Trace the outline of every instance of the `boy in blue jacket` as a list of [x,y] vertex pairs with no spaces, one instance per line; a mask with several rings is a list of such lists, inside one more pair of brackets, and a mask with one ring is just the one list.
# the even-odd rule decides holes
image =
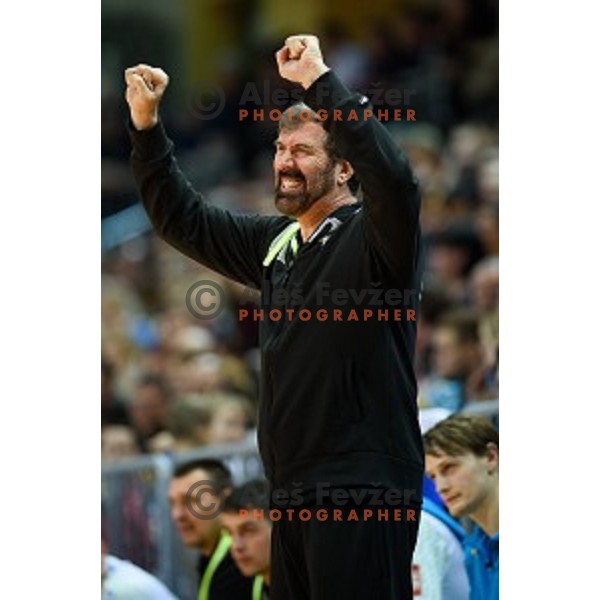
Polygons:
[[426,456],[426,472],[433,481],[449,512],[454,518],[469,517],[473,522],[473,527],[463,541],[465,560],[471,591],[470,600],[497,600],[499,596],[499,435],[490,422],[482,417],[463,415],[457,415],[440,422],[423,436]]

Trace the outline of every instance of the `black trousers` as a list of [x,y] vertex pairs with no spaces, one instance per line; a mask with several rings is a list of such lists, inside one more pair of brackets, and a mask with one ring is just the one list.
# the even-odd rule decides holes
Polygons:
[[[420,506],[340,507],[330,503],[318,507],[310,506],[295,509],[291,516],[282,510],[282,518],[273,522],[271,557],[271,578],[270,599],[276,600],[413,600],[411,573],[412,556],[416,541],[420,516]],[[372,510],[372,517],[364,510]]]

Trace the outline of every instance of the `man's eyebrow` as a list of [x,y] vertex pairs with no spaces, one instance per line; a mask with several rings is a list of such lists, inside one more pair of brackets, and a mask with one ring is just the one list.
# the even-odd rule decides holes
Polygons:
[[[310,144],[304,143],[298,143],[296,144],[292,144],[290,147],[293,149],[310,150],[314,150],[314,146]],[[275,140],[272,144],[276,147],[286,146],[279,140]]]

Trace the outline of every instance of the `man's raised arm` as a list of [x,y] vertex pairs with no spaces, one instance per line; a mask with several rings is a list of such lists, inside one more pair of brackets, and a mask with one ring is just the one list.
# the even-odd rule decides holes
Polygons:
[[289,221],[283,218],[236,215],[206,203],[182,174],[173,155],[173,144],[166,136],[157,110],[170,79],[162,69],[140,65],[125,70],[126,95],[131,117],[130,136],[133,147],[131,161],[136,183],[146,210],[158,234],[181,252],[223,275],[242,283],[260,287],[262,262],[271,240]]
[[283,48],[276,55],[281,76],[302,85],[306,91],[304,101],[318,114],[327,115],[327,120],[324,124],[332,137],[338,154],[350,162],[361,185],[367,213],[367,231],[370,241],[397,273],[409,277],[414,274],[419,252],[420,230],[419,225],[420,197],[417,183],[406,158],[394,142],[386,129],[373,115],[373,109],[365,97],[351,92],[324,63],[317,37],[309,35],[299,35],[288,38]]

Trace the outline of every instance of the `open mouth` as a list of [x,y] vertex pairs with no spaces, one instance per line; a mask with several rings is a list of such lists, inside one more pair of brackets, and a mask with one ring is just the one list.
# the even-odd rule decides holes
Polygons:
[[279,191],[284,192],[297,191],[303,188],[304,184],[304,179],[301,175],[281,174],[279,177],[279,182],[278,187]]

